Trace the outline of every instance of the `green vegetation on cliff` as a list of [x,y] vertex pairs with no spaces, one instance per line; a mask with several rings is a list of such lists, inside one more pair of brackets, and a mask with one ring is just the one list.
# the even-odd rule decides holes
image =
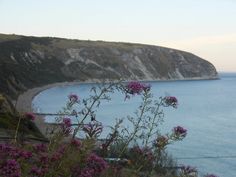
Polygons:
[[[21,116],[14,108],[14,107],[11,102],[7,97],[0,94],[0,139],[9,138],[13,138],[16,129],[17,123],[19,119],[19,116]],[[44,137],[40,132],[33,122],[32,122],[28,120],[23,120],[19,127],[19,137],[23,137],[22,136],[29,138],[37,138],[44,139]]]
[[7,94],[12,99],[16,99],[19,94],[31,88],[57,82],[70,81],[76,80],[79,81],[113,79],[138,80],[161,80],[196,79],[213,79],[217,78],[217,74],[216,70],[212,64],[190,53],[173,49],[156,46],[127,43],[120,43],[97,41],[91,41],[71,40],[59,38],[41,37],[31,37],[12,35],[8,35],[0,34],[0,92]]

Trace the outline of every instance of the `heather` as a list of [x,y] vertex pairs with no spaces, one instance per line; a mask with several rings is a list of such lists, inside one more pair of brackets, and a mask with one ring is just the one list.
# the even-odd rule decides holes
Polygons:
[[[194,177],[198,176],[196,168],[188,166],[181,166],[177,171],[174,167],[178,166],[167,153],[168,145],[184,139],[187,135],[187,129],[179,125],[177,125],[166,134],[162,134],[160,128],[164,119],[164,113],[163,108],[168,107],[175,110],[178,106],[178,100],[174,96],[166,97],[154,98],[151,91],[151,86],[135,81],[126,84],[121,82],[100,85],[99,87],[93,87],[90,94],[87,99],[80,100],[79,96],[72,94],[68,96],[68,102],[60,113],[70,115],[70,117],[60,116],[55,119],[59,126],[52,127],[49,133],[48,143],[32,143],[22,136],[19,140],[18,130],[24,120],[34,121],[35,117],[32,113],[25,113],[19,117],[13,142],[6,144],[1,144],[0,149],[0,175],[8,177],[26,176],[63,177],[103,177],[116,176],[124,177],[129,176],[133,177],[144,176],[167,176]],[[110,101],[110,95],[116,91],[122,92],[124,96],[124,100],[133,98],[133,96],[140,96],[142,100],[134,115],[123,118],[119,118],[114,125],[111,125],[111,130],[105,139],[100,140],[100,136],[103,130],[103,123],[96,120],[96,111],[103,102]],[[131,129],[126,129],[123,124],[125,118],[133,125]],[[79,136],[84,133],[85,137]],[[85,123],[88,119],[90,123]],[[75,122],[71,121],[78,120]]]

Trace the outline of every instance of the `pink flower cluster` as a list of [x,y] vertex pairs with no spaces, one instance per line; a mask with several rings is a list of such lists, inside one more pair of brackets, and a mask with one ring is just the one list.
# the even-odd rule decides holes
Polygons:
[[184,128],[180,126],[176,126],[178,127],[174,127],[173,130],[174,135],[178,138],[181,138],[186,136],[187,134],[187,129]]
[[155,157],[151,148],[147,147],[134,146],[130,148],[129,148],[127,153],[126,158],[129,159],[126,163],[132,167],[138,168],[141,167],[140,171],[149,171],[153,168]]
[[[0,176],[3,177],[22,177],[20,176],[40,177],[44,176],[49,173],[53,168],[59,164],[68,149],[68,146],[74,147],[79,150],[83,144],[77,139],[73,139],[70,144],[63,144],[57,148],[55,148],[51,153],[47,144],[35,144],[31,146],[27,145],[26,147],[32,151],[27,151],[21,147],[17,147],[14,143],[13,145],[9,144],[0,144]],[[99,176],[104,170],[108,168],[107,162],[102,158],[93,153],[89,153],[87,157],[84,157],[82,164],[74,164],[70,167],[72,171],[72,175],[80,177],[92,177]],[[76,174],[74,175],[73,170],[74,169],[73,165],[79,165]]]
[[32,175],[37,176],[43,176],[46,174],[47,174],[51,167],[58,163],[62,158],[65,153],[66,147],[66,145],[62,145],[58,148],[51,152],[47,151],[50,149],[46,148],[46,149],[44,148],[48,146],[46,145],[41,144],[37,146],[34,146],[38,148],[34,148],[35,152],[34,162],[29,173]]
[[19,177],[21,176],[21,172],[19,163],[14,159],[9,159],[4,162],[6,163],[1,164],[0,167],[0,176],[5,177]]
[[80,140],[78,139],[72,139],[71,141],[71,145],[76,147],[79,148],[83,145],[82,144]]
[[93,138],[97,138],[102,132],[103,128],[102,123],[95,120],[93,121],[92,121],[88,124],[84,125],[83,130],[86,134],[88,137]]
[[50,159],[51,162],[58,161],[62,158],[66,150],[66,146],[64,145],[60,146],[56,151],[55,149],[55,153],[54,151]]
[[177,108],[178,102],[177,98],[173,96],[166,96],[164,99],[166,106],[171,106],[175,108]]
[[69,135],[72,131],[72,126],[71,119],[69,118],[63,118],[61,126],[62,128],[62,130],[65,135]]
[[28,112],[24,114],[24,118],[34,121],[32,120],[35,120],[36,116],[32,113]]
[[45,144],[41,143],[42,144],[37,144],[33,146],[34,151],[37,152],[47,152],[48,148],[49,147]]
[[145,159],[150,161],[154,159],[153,152],[151,151],[152,150],[146,147],[147,148],[140,148],[139,146],[135,146],[129,150],[132,152],[130,153],[134,152],[138,158],[138,156],[141,156],[145,157]]
[[[89,171],[92,177],[93,176],[98,175],[102,173],[104,170],[108,168],[108,165],[106,161],[102,158],[98,156],[94,153],[91,153],[88,157],[86,161],[86,169],[85,167],[84,171]],[[82,172],[81,174],[83,174]]]
[[79,101],[79,99],[78,95],[74,94],[70,94],[68,97],[71,103],[72,101],[74,103]]
[[67,127],[71,127],[72,123],[71,125],[71,119],[69,118],[63,118],[63,124]]
[[162,136],[158,136],[156,140],[155,144],[158,148],[163,149],[169,142],[168,143],[169,138],[167,136],[163,135]]
[[10,158],[8,157],[15,159],[28,159],[32,157],[32,153],[28,151],[12,146],[8,144],[0,144],[0,159]]
[[15,145],[7,144],[0,144],[0,176],[3,177],[20,177],[22,172],[20,168],[24,168],[27,163],[27,172],[25,171],[23,172],[29,174],[26,176],[38,176],[36,177],[44,176],[48,171],[50,166],[51,166],[61,160],[62,156],[64,155],[66,146],[61,146],[57,149],[55,149],[52,153],[47,150],[49,150],[47,145],[45,144],[38,144],[31,146],[31,147],[27,145],[27,147],[31,150],[29,151]]
[[149,91],[151,86],[150,85],[141,83],[137,81],[133,81],[129,82],[126,86],[125,90],[127,94],[135,95],[136,94],[140,94],[144,91]]
[[20,162],[31,160],[33,156],[33,152],[22,149],[17,147],[13,145],[7,144],[0,144],[0,176],[9,177],[16,177],[21,176],[20,165],[18,162],[18,161],[22,161]]
[[82,165],[82,169],[81,166],[77,167],[76,168],[73,174],[73,176],[82,177],[96,177],[100,176],[102,172],[108,168],[108,165],[106,161],[102,158],[96,155],[95,153],[91,153],[85,160]]
[[79,176],[77,177],[93,177],[94,172],[93,169],[88,168],[84,168],[86,169],[81,170],[81,172]]
[[31,174],[35,176],[42,176],[44,173],[41,168],[39,168],[35,166],[33,166],[30,171],[30,175]]

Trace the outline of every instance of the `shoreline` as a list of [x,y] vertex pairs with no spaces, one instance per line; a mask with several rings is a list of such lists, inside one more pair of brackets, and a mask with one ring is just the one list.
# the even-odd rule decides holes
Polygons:
[[[95,84],[100,82],[101,84],[101,80],[87,80],[89,81],[80,82],[82,81],[63,82],[59,82],[45,85],[40,87],[36,87],[28,90],[20,95],[19,96],[17,100],[15,102],[15,107],[17,111],[22,113],[27,112],[34,112],[32,103],[34,98],[39,94],[45,90],[50,89],[56,87],[62,87],[74,85],[89,84]],[[34,121],[40,132],[46,137],[47,137],[47,130],[50,125],[45,122],[44,116],[40,115],[39,115],[35,121]],[[216,78],[187,78],[183,79],[161,80],[140,80],[140,82],[164,82],[185,81],[191,81],[210,80],[214,80],[219,79],[218,77]],[[127,80],[123,82],[130,82]],[[106,83],[108,83],[108,81],[103,81]]]
[[[33,112],[32,102],[35,97],[43,91],[55,87],[62,87],[74,85],[87,84],[95,84],[101,82],[101,80],[100,80],[94,79],[96,80],[79,81],[75,81],[69,82],[71,81],[62,82],[58,82],[50,84],[45,85],[40,87],[36,87],[28,90],[21,94],[19,96],[15,102],[15,107],[17,111],[22,112]],[[204,78],[196,77],[198,78],[194,78],[176,79],[172,79],[164,80],[160,79],[154,80],[138,80],[141,82],[165,82],[184,81],[192,81],[211,80],[216,80],[220,79],[219,77],[211,78]],[[123,82],[130,82],[127,80]],[[108,82],[110,81],[105,81],[105,83]]]

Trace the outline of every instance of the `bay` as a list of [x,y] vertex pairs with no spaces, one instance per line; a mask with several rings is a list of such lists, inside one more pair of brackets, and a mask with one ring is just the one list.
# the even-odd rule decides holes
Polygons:
[[[221,80],[178,81],[150,82],[152,91],[155,97],[170,95],[178,98],[179,104],[177,109],[165,109],[165,120],[161,128],[163,133],[170,131],[175,126],[180,125],[188,129],[188,135],[182,142],[178,142],[168,147],[168,151],[178,160],[178,164],[183,164],[197,167],[200,176],[206,173],[214,173],[221,177],[231,177],[236,176],[236,115],[236,73],[220,73]],[[51,88],[40,93],[33,100],[33,106],[38,112],[51,113],[58,112],[66,103],[68,95],[72,93],[78,94],[81,99],[85,98],[90,94],[89,90],[95,84],[81,84],[77,85]],[[112,97],[112,101],[102,103],[100,109],[96,112],[97,120],[101,121],[106,127],[115,124],[115,119],[134,114],[134,112],[139,105],[141,100],[140,97],[136,96],[124,101],[124,95],[116,92]],[[53,122],[52,117],[46,117],[46,121]],[[105,136],[109,130],[105,128],[102,136]]]

